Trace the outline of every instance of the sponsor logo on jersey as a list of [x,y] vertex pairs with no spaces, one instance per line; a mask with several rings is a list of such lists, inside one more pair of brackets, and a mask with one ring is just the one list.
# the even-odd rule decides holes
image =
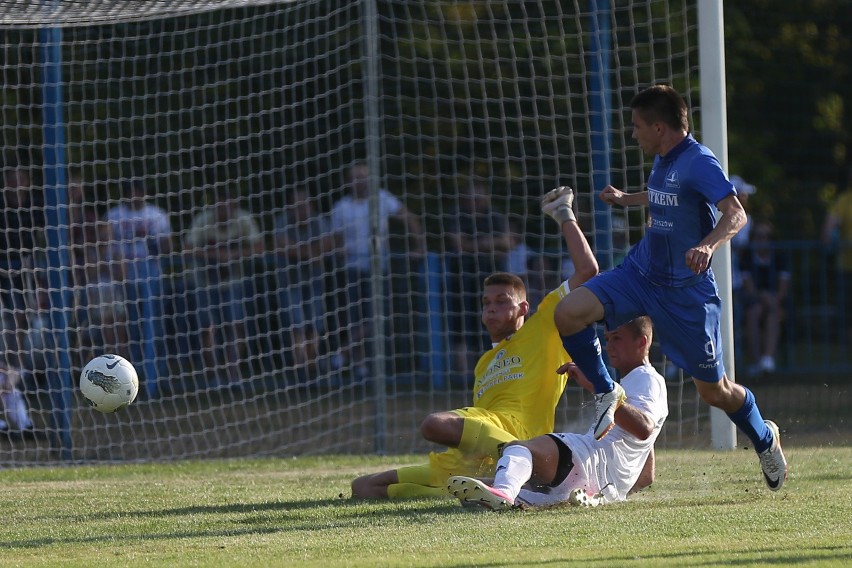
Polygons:
[[654,217],[650,226],[655,229],[665,231],[667,232],[672,230],[674,228],[674,224],[672,221],[664,220],[659,220]]
[[494,357],[479,383],[479,387],[477,390],[477,398],[480,398],[488,390],[496,385],[515,380],[522,379],[524,375],[522,371],[522,357],[515,355],[506,357],[506,351],[501,349]]
[[652,204],[671,207],[679,207],[678,194],[674,193],[668,193],[653,189],[649,189],[648,194],[649,202]]
[[680,187],[679,182],[679,178],[677,170],[672,170],[668,172],[665,179],[667,187],[673,187],[678,188]]

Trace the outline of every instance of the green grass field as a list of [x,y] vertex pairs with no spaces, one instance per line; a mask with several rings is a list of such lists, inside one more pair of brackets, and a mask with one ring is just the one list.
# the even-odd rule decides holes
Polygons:
[[388,464],[416,463],[420,456],[307,458],[21,469],[0,471],[0,509],[3,515],[0,542],[0,566],[561,566],[576,563],[585,566],[663,566],[770,565],[852,566],[852,447],[787,448],[791,469],[787,485],[777,493],[768,492],[761,480],[756,459],[751,451],[728,452],[659,450],[657,483],[627,503],[586,510],[567,507],[543,511],[486,512],[460,508],[456,500],[416,500],[389,503],[347,500],[349,480],[355,475],[382,469]]

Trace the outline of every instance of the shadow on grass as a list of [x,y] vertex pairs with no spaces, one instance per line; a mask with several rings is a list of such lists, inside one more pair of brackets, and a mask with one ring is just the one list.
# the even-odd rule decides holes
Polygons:
[[[399,501],[354,500],[342,498],[296,501],[272,501],[172,508],[142,511],[118,511],[65,515],[65,522],[83,526],[87,523],[115,522],[116,530],[95,536],[68,537],[60,538],[48,537],[12,541],[0,539],[0,549],[30,549],[67,544],[94,544],[100,542],[114,544],[123,538],[129,541],[242,536],[246,535],[336,529],[362,525],[398,526],[400,522],[429,524],[434,521],[433,514],[466,513],[455,499],[422,499]],[[147,534],[133,533],[134,520],[157,519],[167,517],[187,517],[186,525],[202,525],[219,524],[223,528],[180,532],[151,532]],[[322,520],[323,508],[329,511],[327,520]],[[52,520],[62,522],[62,516],[53,515]],[[210,516],[208,520],[198,520],[199,516]],[[216,518],[222,515],[236,516]],[[122,523],[126,524],[126,529],[121,528]],[[246,529],[245,524],[254,525]]]
[[[635,565],[698,566],[719,566],[719,552],[710,552],[690,551],[622,556],[613,556],[603,557],[597,560],[588,558],[587,552],[571,554],[569,546],[565,557],[538,561],[521,556],[517,558],[503,558],[499,562],[487,564],[491,566],[567,566],[576,564],[581,556],[583,568]],[[736,559],[725,558],[724,565],[728,566],[764,564],[778,566],[790,566],[815,562],[841,565],[852,557],[852,546],[816,546],[809,548],[810,554],[800,554],[790,553],[788,549],[769,548],[743,549],[736,551],[742,558]],[[442,568],[464,568],[472,566],[469,561],[456,564],[442,564]],[[707,555],[707,559],[702,561],[701,555]],[[795,549],[795,544],[791,543],[790,547]]]

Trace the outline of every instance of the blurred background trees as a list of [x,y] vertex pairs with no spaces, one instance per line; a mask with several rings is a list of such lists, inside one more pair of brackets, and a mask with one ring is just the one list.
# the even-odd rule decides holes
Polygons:
[[791,0],[781,3],[770,0],[729,0],[724,3],[728,101],[729,169],[760,188],[751,200],[755,213],[774,218],[779,239],[818,239],[825,207],[838,190],[844,165],[852,161],[852,31],[852,4],[844,0]]

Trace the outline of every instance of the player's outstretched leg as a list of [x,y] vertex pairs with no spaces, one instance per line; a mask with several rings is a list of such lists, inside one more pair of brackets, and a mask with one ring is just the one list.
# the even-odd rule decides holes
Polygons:
[[[626,398],[623,388],[612,380],[602,358],[600,341],[593,326],[587,326],[578,332],[569,335],[561,334],[562,343],[566,351],[593,386],[595,394],[596,415],[593,424],[594,435],[597,440],[601,439],[614,427],[614,413]],[[561,319],[566,318],[557,311],[555,318],[558,328]],[[558,310],[570,296],[561,300]]]
[[777,491],[782,487],[787,476],[788,465],[782,450],[780,440],[780,431],[777,425],[773,421],[765,420],[767,427],[771,430],[773,437],[772,445],[769,448],[758,454],[765,481],[770,490]]
[[489,486],[482,482],[473,478],[462,476],[452,476],[447,481],[447,489],[450,494],[461,500],[463,504],[467,505],[472,504],[478,505],[490,510],[498,511],[511,509],[513,506],[513,500],[502,492]]
[[[765,482],[771,490],[776,491],[782,487],[787,475],[788,465],[780,445],[780,432],[778,426],[772,421],[763,419],[757,405],[753,394],[750,389],[731,383],[724,378],[721,382],[712,384],[713,387],[733,385],[730,392],[734,392],[738,389],[744,391],[742,406],[734,412],[729,412],[728,416],[737,427],[741,431],[751,440],[758,455]],[[702,397],[706,400],[705,392],[709,392],[707,388],[708,383],[703,383],[696,381],[699,391],[703,390]]]
[[613,383],[614,386],[612,391],[595,395],[596,417],[594,428],[594,435],[596,440],[600,440],[611,430],[614,425],[614,417],[616,410],[626,401],[626,393],[619,383]]

